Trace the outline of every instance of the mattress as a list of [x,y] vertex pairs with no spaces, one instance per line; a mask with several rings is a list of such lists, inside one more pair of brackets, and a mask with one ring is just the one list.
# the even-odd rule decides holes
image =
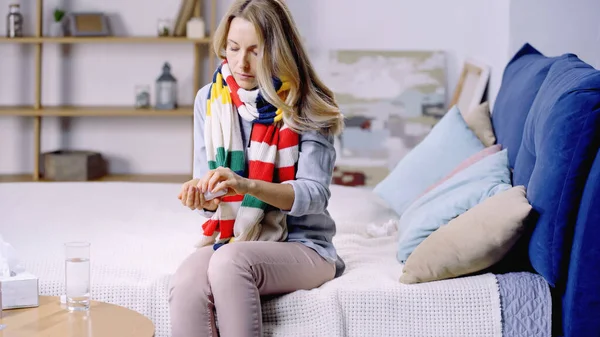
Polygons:
[[[545,325],[532,326],[526,322],[549,318],[549,291],[541,282],[517,292],[509,285],[537,281],[534,275],[525,273],[516,281],[505,275],[501,283],[496,275],[486,274],[415,285],[404,285],[397,282],[403,268],[395,259],[396,236],[371,237],[365,233],[369,224],[380,224],[394,219],[396,215],[369,191],[334,185],[328,210],[337,222],[338,232],[334,239],[339,254],[347,264],[346,272],[339,278],[311,291],[299,291],[263,301],[265,336],[501,336],[503,331],[510,331],[514,337],[535,327],[536,333],[527,336],[543,336]],[[86,240],[92,243],[92,295],[94,299],[124,306],[149,317],[155,324],[157,337],[170,336],[170,325],[167,294],[170,277],[182,260],[194,250],[194,245],[201,234],[201,225],[204,220],[199,214],[182,206],[176,198],[180,185],[151,183],[95,182],[91,183],[0,183],[0,234],[14,246],[24,267],[40,278],[40,295],[63,295],[64,280],[63,243],[74,240]],[[523,297],[525,291],[531,301],[532,310],[512,313],[502,307]]]

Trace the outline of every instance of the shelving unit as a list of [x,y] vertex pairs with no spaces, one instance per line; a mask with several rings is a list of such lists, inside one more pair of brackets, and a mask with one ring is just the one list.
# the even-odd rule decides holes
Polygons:
[[[208,16],[204,15],[205,21],[210,29],[208,38],[198,39],[191,39],[184,37],[124,36],[94,37],[47,37],[42,35],[43,19],[43,0],[37,0],[35,36],[16,38],[0,37],[0,44],[16,44],[33,45],[35,49],[34,64],[35,69],[34,102],[33,106],[0,106],[0,116],[10,116],[29,117],[33,118],[34,156],[34,165],[32,174],[0,175],[0,182],[39,181],[44,181],[40,174],[41,140],[41,126],[43,117],[193,117],[193,110],[192,106],[182,106],[173,110],[137,109],[132,106],[88,106],[43,106],[41,101],[42,93],[42,54],[44,45],[53,44],[178,44],[189,44],[193,46],[194,58],[194,93],[199,90],[201,83],[201,62],[203,58],[201,47],[209,45],[216,28],[216,10],[217,0],[210,0],[210,12]],[[99,180],[104,181],[174,182],[183,182],[191,177],[191,169],[190,174],[186,175],[169,174],[165,175],[109,175]],[[193,16],[198,17],[202,16],[202,0],[197,0]],[[215,69],[215,55],[208,48],[209,69]]]
[[180,116],[193,116],[192,106],[183,106],[173,110],[157,110],[152,108],[146,109],[138,109],[126,106],[122,107],[113,106],[103,107],[88,107],[66,106],[58,107],[45,107],[41,109],[37,109],[30,107],[0,107],[0,116],[21,116],[44,117],[84,117],[99,116],[114,117],[118,116],[129,117],[144,117],[155,116],[159,117]]
[[[180,183],[188,180],[190,175],[166,174],[162,175],[146,174],[137,174],[133,175],[121,174],[112,174],[94,181],[117,181],[140,182],[151,182],[174,183]],[[32,176],[28,174],[15,174],[13,175],[0,175],[0,183],[7,182],[30,182],[37,181],[42,182],[45,180],[41,177],[35,181]]]
[[0,37],[0,43],[34,44],[44,43],[49,44],[83,44],[100,43],[104,44],[117,43],[133,43],[148,44],[153,43],[158,44],[175,43],[179,44],[183,43],[198,44],[205,44],[210,43],[210,38],[196,39],[191,39],[184,37],[127,37],[111,36],[109,37],[32,37],[12,38]]

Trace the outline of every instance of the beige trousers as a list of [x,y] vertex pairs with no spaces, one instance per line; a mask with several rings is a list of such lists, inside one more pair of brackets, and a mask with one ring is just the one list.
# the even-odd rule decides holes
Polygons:
[[[200,248],[184,260],[172,278],[169,296],[172,337],[227,337],[262,336],[262,317],[260,296],[285,294],[302,289],[306,290],[318,287],[335,276],[335,265],[325,260],[313,250],[299,243],[281,242],[249,241],[226,244],[214,252],[212,246]],[[215,324],[215,311],[218,316],[219,328],[218,333]]]

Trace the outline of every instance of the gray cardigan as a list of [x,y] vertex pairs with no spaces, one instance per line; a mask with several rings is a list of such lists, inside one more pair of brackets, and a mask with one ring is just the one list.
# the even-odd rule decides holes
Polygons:
[[[324,258],[336,264],[336,277],[340,276],[346,268],[343,260],[339,257],[333,244],[332,239],[336,232],[336,226],[327,209],[330,194],[329,185],[331,181],[336,155],[333,143],[333,136],[328,137],[311,130],[300,135],[300,151],[296,176],[296,180],[285,182],[293,186],[295,197],[291,210],[283,212],[287,215],[288,236],[287,241],[301,243],[313,249]],[[194,178],[200,178],[205,175],[208,169],[204,139],[204,127],[205,113],[210,84],[207,84],[198,91],[194,104],[194,153],[193,174]],[[248,144],[248,138],[253,124],[240,118],[240,123],[242,127],[242,136],[244,144]],[[212,212],[201,211],[206,218],[212,216]]]

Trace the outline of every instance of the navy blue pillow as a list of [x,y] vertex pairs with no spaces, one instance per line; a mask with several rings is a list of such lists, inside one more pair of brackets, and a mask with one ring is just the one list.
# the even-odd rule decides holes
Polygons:
[[600,151],[598,151],[586,183],[582,196],[582,200],[577,220],[577,224],[574,234],[574,241],[571,253],[568,273],[569,279],[563,299],[563,324],[564,336],[596,336],[600,330],[600,321],[598,317],[598,305],[600,301],[600,292],[598,288],[598,281],[600,277],[600,242]]
[[521,146],[516,161],[513,174],[513,185],[525,185],[527,189],[527,196],[535,211],[539,216],[529,246],[529,254],[532,266],[554,287],[562,274],[568,258],[568,249],[571,245],[573,229],[584,185],[598,147],[600,126],[600,72],[571,54],[565,54],[557,59],[551,67],[533,103],[525,124]]
[[503,148],[508,150],[510,168],[513,168],[522,139],[523,127],[531,106],[547,74],[550,67],[557,58],[546,57],[529,44],[525,44],[509,62],[504,71],[501,85],[492,112],[492,122],[498,145],[502,144]]

